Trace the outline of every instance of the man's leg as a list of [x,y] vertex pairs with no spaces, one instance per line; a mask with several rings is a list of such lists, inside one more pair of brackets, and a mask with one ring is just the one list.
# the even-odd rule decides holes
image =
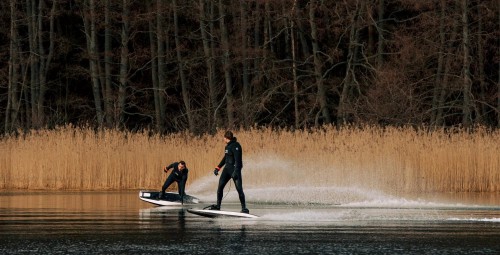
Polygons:
[[246,207],[245,195],[244,194],[243,190],[241,173],[240,173],[236,175],[235,174],[235,178],[233,178],[237,192],[238,192],[239,198],[241,204],[241,208],[242,208],[241,212],[245,213],[249,213],[249,211]]
[[162,187],[162,189],[160,195],[160,199],[164,197],[165,195],[165,190],[175,181],[173,176],[172,174],[168,176]]
[[224,188],[227,183],[231,178],[231,175],[228,174],[226,170],[227,169],[224,169],[221,174],[217,191],[217,209],[220,209],[221,203],[223,196],[223,192]]

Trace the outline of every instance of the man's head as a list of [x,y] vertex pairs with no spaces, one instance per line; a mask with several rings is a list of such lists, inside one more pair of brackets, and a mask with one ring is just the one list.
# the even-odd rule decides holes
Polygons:
[[233,140],[234,137],[232,132],[228,130],[228,131],[225,132],[224,137],[224,141],[227,143],[232,140]]
[[186,168],[186,164],[185,161],[181,161],[183,160],[179,161],[178,169],[181,170],[185,169]]

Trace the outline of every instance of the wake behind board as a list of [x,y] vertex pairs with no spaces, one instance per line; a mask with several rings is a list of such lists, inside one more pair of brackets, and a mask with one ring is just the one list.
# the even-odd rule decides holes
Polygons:
[[188,209],[187,211],[194,214],[201,216],[212,218],[225,217],[248,218],[259,218],[259,216],[254,215],[246,213],[235,212],[227,211],[216,210],[198,209]]
[[[179,206],[183,204],[181,200],[180,196],[178,193],[168,192],[165,193],[165,197],[161,199],[159,199],[160,192],[158,191],[140,191],[139,194],[139,198],[143,201],[160,206]],[[199,203],[199,199],[195,197],[188,195],[184,195],[184,204],[195,204]]]

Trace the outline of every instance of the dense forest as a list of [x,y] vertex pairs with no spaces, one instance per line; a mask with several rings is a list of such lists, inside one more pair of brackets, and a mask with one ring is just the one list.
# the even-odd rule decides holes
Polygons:
[[296,128],[300,129],[328,124],[340,125],[349,124],[404,125],[438,127],[483,125],[500,128],[500,2],[496,0],[347,0],[339,1],[317,0],[194,0],[190,1],[174,0],[7,0],[0,2],[0,76],[0,122],[3,134],[18,130],[48,128],[68,124],[131,130],[147,129],[162,133],[188,130],[194,133],[212,132],[218,128],[261,126]]

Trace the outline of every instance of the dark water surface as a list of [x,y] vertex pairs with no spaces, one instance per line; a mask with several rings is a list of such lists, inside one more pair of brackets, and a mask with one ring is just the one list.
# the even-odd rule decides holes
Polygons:
[[[250,212],[262,217],[255,220],[227,219],[208,219],[188,213],[186,209],[193,207],[200,208],[205,204],[175,208],[157,207],[138,200],[138,191],[114,192],[5,192],[0,192],[0,254],[219,254],[223,253],[230,254],[500,254],[500,210],[499,195],[490,196],[484,203],[474,204],[470,203],[415,201],[402,200],[396,201],[370,201],[362,203],[339,205],[319,205],[249,204]],[[229,201],[222,206],[227,210],[239,210],[237,201]]]

